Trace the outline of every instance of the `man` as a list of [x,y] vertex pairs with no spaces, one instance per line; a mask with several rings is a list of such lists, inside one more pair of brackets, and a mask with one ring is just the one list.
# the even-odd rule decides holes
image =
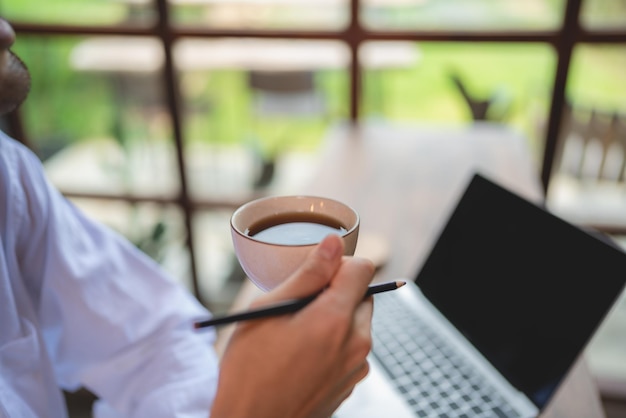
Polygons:
[[[326,288],[323,294],[296,314],[242,323],[237,328],[225,352],[219,371],[212,344],[214,333],[192,331],[191,321],[208,314],[193,297],[162,272],[156,264],[124,239],[84,216],[49,184],[38,159],[22,145],[0,132],[0,417],[67,417],[59,386],[69,391],[84,386],[100,397],[93,411],[96,417],[203,417],[226,418],[329,417],[369,370],[366,358],[371,345],[372,300],[361,300],[374,272],[371,262],[343,256],[342,240],[336,236],[327,237],[288,281],[253,302],[256,307],[286,299],[305,296]],[[0,110],[3,114],[16,108],[27,96],[31,79],[23,63],[9,51],[14,41],[14,32],[7,22],[0,18]]]

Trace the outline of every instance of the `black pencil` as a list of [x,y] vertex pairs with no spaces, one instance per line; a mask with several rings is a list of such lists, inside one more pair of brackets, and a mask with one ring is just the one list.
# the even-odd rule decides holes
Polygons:
[[[301,309],[316,298],[320,293],[299,299],[292,299],[266,307],[229,315],[214,317],[208,320],[200,321],[194,323],[194,329],[223,325],[239,321],[257,319],[289,313],[293,313]],[[371,296],[378,293],[394,290],[405,285],[405,281],[393,281],[369,286],[364,298]]]

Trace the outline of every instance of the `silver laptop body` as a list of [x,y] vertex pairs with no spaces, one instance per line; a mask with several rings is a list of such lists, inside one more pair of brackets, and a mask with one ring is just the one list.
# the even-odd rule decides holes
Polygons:
[[373,348],[369,358],[371,366],[370,374],[336,412],[336,418],[471,417],[534,417],[543,411],[592,336],[623,290],[626,283],[626,253],[605,237],[573,226],[479,174],[475,173],[414,281],[408,280],[405,287],[374,297]]
[[335,414],[337,418],[365,418],[464,417],[515,417],[528,418],[537,416],[538,408],[522,393],[514,388],[428,301],[413,282],[408,281],[407,285],[391,293],[376,297],[373,324],[374,349],[369,358],[371,370],[367,379],[356,388],[354,393]]

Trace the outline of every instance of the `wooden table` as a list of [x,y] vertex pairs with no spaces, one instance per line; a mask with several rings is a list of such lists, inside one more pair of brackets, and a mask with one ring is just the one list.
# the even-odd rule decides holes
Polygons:
[[[390,249],[388,258],[377,274],[376,281],[398,278],[413,278],[427,255],[430,248],[474,171],[478,170],[529,199],[538,202],[543,199],[537,168],[532,159],[524,138],[501,126],[488,124],[478,124],[467,127],[399,127],[377,123],[364,125],[355,129],[345,126],[332,130],[320,155],[319,170],[312,183],[303,187],[302,193],[322,195],[342,200],[358,210],[361,217],[361,237],[375,236],[387,241]],[[542,417],[582,417],[587,418],[604,417],[597,389],[585,362],[581,358]],[[237,310],[245,306],[259,291],[247,282],[236,302]],[[222,349],[230,331],[226,328],[217,347]]]

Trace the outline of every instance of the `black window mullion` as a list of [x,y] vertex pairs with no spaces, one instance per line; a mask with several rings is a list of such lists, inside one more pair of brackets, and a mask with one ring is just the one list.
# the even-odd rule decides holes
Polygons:
[[543,162],[541,176],[542,183],[546,194],[548,189],[554,161],[565,100],[565,93],[571,58],[573,49],[577,42],[578,34],[580,30],[579,18],[582,0],[568,0],[560,33],[555,47],[558,55],[557,60],[557,68],[555,74],[548,125],[545,140]]
[[180,93],[178,88],[177,75],[173,59],[173,46],[174,38],[167,0],[155,0],[158,16],[158,22],[155,29],[164,49],[163,86],[171,120],[176,152],[179,179],[180,183],[180,191],[177,202],[183,211],[186,234],[186,244],[189,251],[193,293],[200,302],[204,303],[200,290],[197,268],[197,256],[194,244],[193,219],[193,207],[188,187],[186,164],[184,152],[184,140]]

